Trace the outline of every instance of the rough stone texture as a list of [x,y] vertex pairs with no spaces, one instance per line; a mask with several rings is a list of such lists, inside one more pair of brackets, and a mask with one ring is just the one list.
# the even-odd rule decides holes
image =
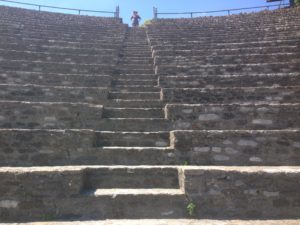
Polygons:
[[20,102],[12,102],[2,101],[0,104],[1,111],[0,114],[0,127],[3,128],[44,129],[64,129],[68,128],[79,129],[77,128],[86,129],[96,129],[100,126],[99,122],[101,121],[102,117],[103,105],[94,105],[83,103],[54,103],[44,102],[40,103]]
[[[44,222],[26,223],[27,225],[71,225],[69,224],[76,225],[80,225],[84,224],[93,225],[142,225],[140,224],[147,225],[298,225],[300,222],[299,220],[202,220],[168,219],[150,219],[146,220],[144,219],[142,220],[119,220],[85,221],[59,222]],[[24,223],[17,223],[19,224],[9,223],[12,225],[21,225],[26,224]]]
[[[103,219],[189,218],[187,207],[195,203],[194,218],[213,218],[225,223],[224,219],[272,219],[299,218],[299,135],[299,131],[290,128],[299,128],[299,21],[299,8],[221,17],[207,17],[194,19],[156,20],[146,28],[129,28],[118,19],[74,16],[0,7],[0,66],[1,98],[0,123],[13,129],[0,129],[0,220],[6,222],[44,221],[48,220],[81,221]],[[215,105],[185,105],[163,108],[167,102],[219,104]],[[80,128],[77,130],[46,130],[53,123],[55,127]],[[175,131],[169,136],[170,131],[178,126],[199,131]],[[28,129],[23,131],[20,127],[39,127],[43,130]],[[209,166],[180,166],[189,164]],[[27,101],[16,104],[8,101]],[[103,111],[103,119],[96,119]],[[97,130],[83,130],[86,126]],[[295,167],[280,167],[283,165],[295,165]],[[206,131],[202,129],[219,129]]]
[[[158,133],[145,133],[144,135],[136,133],[97,132],[90,130],[38,130],[2,129],[0,132],[0,166],[40,166],[63,165],[110,165],[114,164],[125,165],[139,165],[143,164],[150,165],[159,165],[178,164],[174,151],[175,150],[165,147],[161,145],[168,145],[167,133],[160,134]],[[114,143],[114,147],[111,147],[111,142]]]
[[171,121],[172,121],[173,129],[182,130],[205,130],[209,129],[218,130],[245,129],[279,129],[298,128],[300,119],[299,117],[300,105],[298,104],[258,104],[254,105],[250,104],[214,104],[210,105],[190,104],[167,104],[165,109],[166,111],[166,118]]
[[274,166],[295,166],[299,165],[300,155],[300,144],[299,140],[300,134],[300,130],[254,131],[246,131],[240,130],[230,131],[172,131],[171,134],[172,147],[180,154],[181,161],[188,161],[192,165],[222,165],[251,166],[255,165]]
[[299,190],[300,186],[299,179],[299,168],[295,170],[291,167],[280,167],[276,168],[272,167],[267,168],[247,167],[249,168],[241,167],[238,170],[234,167],[207,167],[202,170],[198,168],[192,169],[185,169],[184,174],[185,178],[184,183],[186,193],[193,202],[197,206],[196,213],[198,217],[204,216],[209,217],[218,217],[222,218],[226,217],[251,218],[299,218],[299,201],[300,197]]
[[73,75],[53,74],[47,74],[32,72],[28,73],[24,72],[6,72],[1,74],[0,75],[0,82],[3,84],[17,84],[21,85],[27,83],[39,85],[52,86],[59,86],[82,87],[109,87],[111,83],[111,76],[105,75],[77,75],[71,74]]
[[98,104],[102,104],[107,101],[108,93],[108,89],[104,88],[78,87],[54,86],[31,85],[31,84],[24,85],[20,85],[10,84],[12,85],[1,84],[0,99],[1,100],[23,101],[44,102],[84,102]]
[[199,103],[203,104],[208,103],[223,103],[246,102],[271,102],[289,103],[298,102],[298,99],[300,99],[300,86],[292,86],[290,87],[238,87],[216,88],[178,88],[174,89],[164,88],[162,90],[162,100],[173,103]]
[[224,87],[232,87],[237,85],[237,83],[239,87],[249,87],[280,86],[299,86],[300,84],[299,74],[295,73],[296,74],[256,74],[250,76],[248,75],[215,75],[205,76],[200,74],[193,76],[169,76],[163,75],[159,77],[159,86],[167,88],[201,88]]

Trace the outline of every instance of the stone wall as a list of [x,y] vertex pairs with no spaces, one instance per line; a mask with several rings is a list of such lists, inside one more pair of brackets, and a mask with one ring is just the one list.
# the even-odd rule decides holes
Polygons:
[[251,166],[255,165],[274,166],[297,166],[300,159],[300,142],[299,140],[300,130],[272,130],[268,131],[240,130],[216,131],[212,130],[206,131],[197,131],[171,131],[171,145],[176,151],[182,163],[186,161],[191,165],[218,165],[241,166]]
[[259,104],[255,105],[249,104],[227,104],[204,105],[194,104],[190,105],[186,104],[170,104],[166,105],[166,118],[172,121],[173,129],[198,130],[216,129],[219,130],[246,129],[286,129],[299,128],[300,124],[299,123],[300,119],[299,117],[300,105],[298,104]]
[[264,103],[293,103],[300,99],[300,87],[296,86],[291,86],[289,87],[237,87],[215,88],[178,88],[174,89],[168,88],[163,88],[161,92],[161,99],[166,102],[177,103],[185,103],[183,104],[191,103],[200,104],[227,103],[250,103],[248,102],[257,103],[261,102]]
[[[185,179],[184,184],[185,190],[190,199],[196,206],[195,213],[197,217],[214,218],[224,218],[228,217],[235,218],[261,218],[298,218],[300,213],[300,209],[299,205],[300,197],[299,169],[284,167],[272,167],[266,168],[252,167],[207,167],[201,168],[184,169],[184,175]],[[235,172],[237,168],[240,172]]]

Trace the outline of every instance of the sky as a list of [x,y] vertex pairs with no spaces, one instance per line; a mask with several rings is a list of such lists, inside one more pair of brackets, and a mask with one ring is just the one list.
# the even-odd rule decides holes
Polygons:
[[[260,6],[279,4],[279,2],[267,3],[266,4],[266,0],[58,0],[14,0],[16,1],[37,4],[71,8],[75,8],[92,10],[107,11],[115,11],[117,4],[120,8],[120,16],[123,20],[124,23],[130,23],[130,17],[133,10],[137,10],[142,18],[141,24],[146,20],[153,18],[153,7],[157,7],[159,12],[183,12],[198,11],[198,12],[238,8]],[[0,4],[10,5],[13,6],[18,6],[15,4],[4,3],[0,1]],[[159,15],[160,18],[173,17],[177,16],[173,16]],[[186,17],[190,15],[180,15],[176,17]],[[288,3],[288,0],[282,0],[286,3]],[[55,10],[58,12],[62,12],[64,11]]]

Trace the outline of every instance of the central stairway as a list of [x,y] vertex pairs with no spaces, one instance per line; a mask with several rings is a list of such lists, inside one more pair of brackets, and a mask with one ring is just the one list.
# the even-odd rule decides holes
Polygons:
[[125,38],[124,45],[119,55],[119,60],[116,74],[113,78],[108,104],[104,109],[103,115],[106,126],[99,128],[104,131],[100,133],[102,142],[101,144],[103,149],[114,151],[113,160],[111,163],[125,165],[157,165],[161,164],[165,165],[172,164],[176,162],[174,151],[170,146],[169,133],[171,125],[169,121],[165,119],[164,108],[164,104],[160,97],[160,89],[157,85],[158,79],[154,72],[153,60],[151,55],[151,51],[144,28],[129,28]]
[[[125,165],[99,168],[90,172],[87,176],[82,198],[86,199],[92,207],[85,207],[79,204],[78,209],[86,208],[85,212],[79,213],[89,218],[99,218],[99,212],[104,212],[102,218],[153,218],[162,217],[166,218],[183,217],[186,213],[185,207],[186,197],[180,186],[178,168],[165,165],[177,164],[174,149],[170,147],[170,122],[164,117],[164,104],[160,98],[160,90],[158,86],[158,78],[155,74],[151,51],[144,28],[128,28],[123,48],[120,52],[116,75],[112,79],[112,86],[108,96],[109,100],[103,111],[103,123],[98,132],[100,152],[107,152],[108,157],[98,159],[98,165]],[[77,200],[73,199],[65,205],[74,205]],[[154,165],[152,166],[134,166],[132,165]]]

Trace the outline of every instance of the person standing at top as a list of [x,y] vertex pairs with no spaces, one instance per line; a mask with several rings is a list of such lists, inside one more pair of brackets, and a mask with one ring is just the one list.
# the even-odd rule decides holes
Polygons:
[[133,11],[133,15],[131,16],[132,26],[134,27],[138,27],[139,26],[139,22],[141,19],[141,17],[139,16],[137,11]]

